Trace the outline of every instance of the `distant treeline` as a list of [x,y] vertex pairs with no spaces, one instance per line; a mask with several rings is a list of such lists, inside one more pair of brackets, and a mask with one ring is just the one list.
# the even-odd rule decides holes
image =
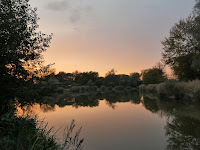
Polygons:
[[101,87],[102,86],[109,86],[113,87],[118,86],[137,87],[142,84],[141,75],[142,74],[136,73],[131,73],[130,75],[120,74],[116,74],[114,68],[105,75],[105,77],[100,77],[98,72],[92,72],[94,71],[86,72],[82,72],[76,71],[72,73],[59,72],[58,74],[53,73],[40,79],[39,82],[42,83],[49,82],[53,82],[56,84],[64,84],[70,86],[82,86],[84,85]]

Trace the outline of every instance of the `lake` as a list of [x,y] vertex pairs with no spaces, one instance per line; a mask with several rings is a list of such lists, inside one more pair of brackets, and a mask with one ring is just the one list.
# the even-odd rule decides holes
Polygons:
[[[39,118],[48,122],[48,127],[54,126],[54,132],[62,126],[69,125],[74,118],[76,125],[75,131],[82,127],[80,137],[84,138],[84,149],[88,150],[163,150],[174,149],[179,150],[200,149],[200,105],[181,101],[159,100],[152,96],[141,96],[137,93],[123,93],[119,94],[113,93],[98,93],[94,94],[88,94],[47,98],[39,103],[23,107],[23,110],[18,107],[18,114],[26,113],[33,114],[38,114]],[[63,141],[64,126],[55,134],[60,141]]]

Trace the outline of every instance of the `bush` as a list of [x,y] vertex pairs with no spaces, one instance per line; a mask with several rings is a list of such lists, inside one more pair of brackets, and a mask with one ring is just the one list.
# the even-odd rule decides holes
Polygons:
[[47,123],[45,126],[44,122],[39,122],[36,117],[32,118],[29,116],[22,116],[18,117],[16,116],[12,113],[7,113],[3,115],[2,115],[0,119],[0,149],[3,150],[56,150],[69,150],[72,148],[75,150],[80,150],[84,147],[82,146],[84,139],[79,139],[81,128],[74,134],[76,135],[72,135],[72,133],[76,125],[74,120],[73,120],[66,133],[64,133],[64,143],[60,144],[58,144],[58,142],[54,136],[55,135],[54,133],[51,137],[50,133],[52,133],[52,129],[51,127],[48,131],[47,128]]
[[144,84],[143,84],[139,86],[139,92],[142,94],[144,94],[146,89],[146,85]]
[[156,84],[150,84],[146,86],[146,92],[149,93],[149,92],[153,93],[157,93],[157,89],[158,85]]
[[198,80],[186,82],[179,82],[176,80],[170,79],[172,80],[166,80],[168,81],[158,84],[152,84],[145,86],[147,85],[140,85],[139,88],[141,94],[150,93],[156,93],[159,98],[169,98],[178,100],[182,100],[199,101],[200,99],[200,81]]
[[200,81],[198,80],[193,80],[195,81],[183,82],[182,84],[184,88],[184,92],[188,98],[189,98],[194,101],[199,100],[200,100]]
[[37,149],[44,150],[48,149],[55,150],[59,148],[60,147],[56,142],[54,136],[50,136],[49,134],[51,130],[47,131],[46,130],[46,126],[39,126],[39,128],[36,128],[37,124],[37,122],[35,118],[30,118],[29,116],[23,117],[17,117],[13,115],[9,114],[6,114],[1,117],[0,124],[1,127],[0,130],[1,137],[0,142],[0,149],[9,150],[15,149],[16,150],[26,150],[30,149],[37,150]]
[[175,80],[169,80],[165,82],[158,85],[157,89],[157,93],[159,97],[164,98],[182,99],[184,98],[184,93],[183,93],[184,91],[182,83],[179,82]]

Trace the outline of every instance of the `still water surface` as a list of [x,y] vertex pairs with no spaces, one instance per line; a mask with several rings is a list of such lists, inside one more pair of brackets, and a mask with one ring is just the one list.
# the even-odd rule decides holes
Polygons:
[[[35,104],[25,109],[23,113],[34,113],[38,114],[40,119],[45,118],[45,122],[48,122],[49,127],[54,126],[55,130],[64,125],[70,124],[73,119],[75,120],[78,129],[81,125],[82,127],[81,137],[85,138],[84,145],[84,150],[155,150],[176,149],[180,150],[189,149],[200,149],[200,109],[199,105],[187,104],[181,102],[165,101],[158,100],[147,97],[141,97],[135,93],[133,94],[116,95],[112,93],[99,96],[95,95],[87,95],[67,97],[60,99],[52,99],[51,103],[45,103]],[[62,127],[56,135],[62,142],[63,138],[63,129]],[[18,111],[22,114],[22,109]]]

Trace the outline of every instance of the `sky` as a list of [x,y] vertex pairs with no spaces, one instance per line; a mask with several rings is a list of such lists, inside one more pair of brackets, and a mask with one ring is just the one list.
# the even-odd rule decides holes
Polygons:
[[47,34],[53,33],[53,37],[50,46],[44,54],[45,62],[46,64],[55,63],[56,72],[62,71],[69,72],[73,72],[77,70],[82,72],[87,71],[97,71],[102,77],[107,72],[114,68],[117,72],[117,74],[128,74],[134,72],[141,72],[141,70],[150,68],[162,59],[162,48],[161,41],[169,35],[170,28],[181,19],[186,18],[192,11],[195,1],[193,0],[30,0],[31,7],[37,7],[38,9],[37,13],[40,18],[39,23],[39,30]]

